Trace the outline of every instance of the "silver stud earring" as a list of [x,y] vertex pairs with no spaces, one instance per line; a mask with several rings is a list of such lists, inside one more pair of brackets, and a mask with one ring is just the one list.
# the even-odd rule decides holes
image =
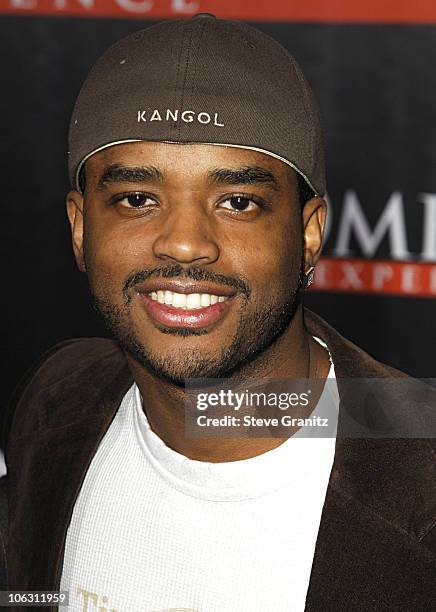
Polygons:
[[304,285],[306,289],[307,288],[313,283],[314,275],[314,267],[311,267],[305,274],[305,281]]

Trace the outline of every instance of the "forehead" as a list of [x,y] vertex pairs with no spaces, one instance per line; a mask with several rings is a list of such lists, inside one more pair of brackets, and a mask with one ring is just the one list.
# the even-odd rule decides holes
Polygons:
[[165,174],[176,174],[181,172],[186,177],[208,174],[212,169],[221,168],[236,168],[252,166],[261,167],[273,173],[278,181],[295,184],[296,180],[295,173],[292,167],[278,159],[261,152],[223,145],[188,143],[146,142],[141,141],[114,145],[100,151],[89,158],[86,163],[86,170],[87,176],[93,175],[98,179],[107,167],[114,165],[127,166],[155,166]]

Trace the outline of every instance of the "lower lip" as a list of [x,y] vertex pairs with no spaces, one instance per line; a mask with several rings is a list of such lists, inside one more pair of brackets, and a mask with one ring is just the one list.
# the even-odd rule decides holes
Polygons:
[[225,301],[216,303],[206,307],[196,309],[188,310],[180,308],[175,308],[169,305],[159,303],[158,301],[154,300],[147,294],[139,294],[139,295],[146,310],[155,321],[171,328],[201,328],[211,326],[223,317],[228,310],[232,297],[227,298]]

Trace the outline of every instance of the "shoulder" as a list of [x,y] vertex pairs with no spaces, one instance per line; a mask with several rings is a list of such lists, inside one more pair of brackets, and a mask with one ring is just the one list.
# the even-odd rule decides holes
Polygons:
[[93,380],[96,376],[99,380],[104,369],[109,372],[125,364],[125,358],[120,348],[114,341],[101,338],[83,338],[64,341],[52,347],[41,356],[38,360],[24,375],[15,390],[3,416],[2,427],[2,445],[4,449],[13,424],[16,423],[20,413],[26,414],[39,405],[43,399],[51,396],[56,400],[57,390],[61,389],[67,394],[76,393],[81,384]]
[[60,343],[52,347],[46,352],[41,357],[25,376],[27,381],[31,380],[41,386],[48,385],[70,375],[72,371],[85,370],[92,367],[108,356],[120,353],[120,349],[114,341],[102,338],[81,338],[77,339],[71,339]]
[[387,377],[394,378],[411,378],[406,374],[399,370],[377,360],[341,334],[317,314],[305,308],[304,311],[304,322],[307,330],[313,335],[320,337],[327,345],[332,357],[336,372],[337,378],[383,378]]

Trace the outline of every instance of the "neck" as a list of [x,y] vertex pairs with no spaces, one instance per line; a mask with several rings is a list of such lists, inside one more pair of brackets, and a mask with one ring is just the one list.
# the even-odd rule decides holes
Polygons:
[[[270,437],[266,438],[193,438],[185,436],[185,389],[158,378],[140,364],[130,355],[126,355],[135,380],[144,399],[144,409],[151,428],[169,447],[191,459],[210,462],[222,462],[246,459],[266,452],[282,444],[287,438]],[[237,376],[238,382],[245,379],[258,381],[262,379],[323,378],[328,375],[329,365],[328,353],[308,334],[303,324],[302,311],[300,306],[285,333],[270,347],[240,370]],[[312,403],[306,408],[306,417],[313,409],[319,393]],[[290,435],[295,434],[295,429],[290,431]]]

